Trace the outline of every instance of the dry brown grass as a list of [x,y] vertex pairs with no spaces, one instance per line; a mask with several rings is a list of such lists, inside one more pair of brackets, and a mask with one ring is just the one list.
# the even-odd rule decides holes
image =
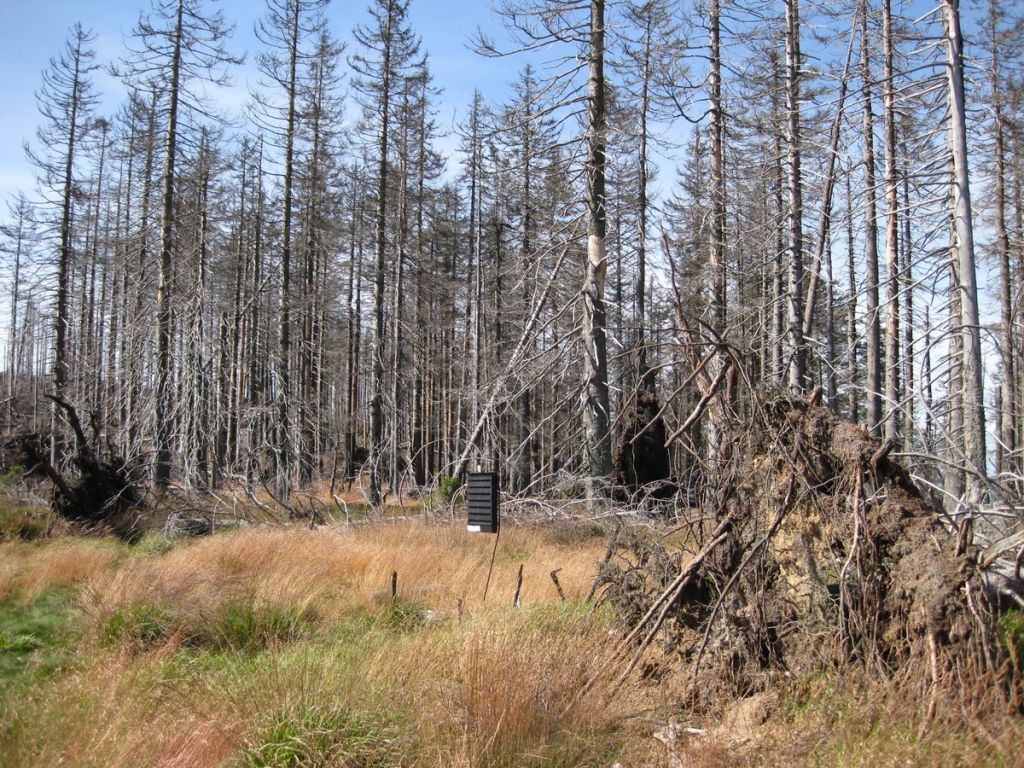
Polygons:
[[[229,602],[243,600],[257,607],[281,607],[330,619],[358,609],[371,609],[389,599],[390,573],[398,572],[399,597],[446,616],[455,615],[460,599],[467,610],[480,609],[495,539],[467,533],[456,526],[415,524],[310,531],[297,529],[246,530],[203,539],[166,553],[128,560],[116,569],[96,569],[84,588],[84,606],[102,623],[119,607],[144,602],[193,616],[204,615]],[[552,602],[559,599],[548,572],[560,567],[559,580],[568,598],[580,597],[588,588],[604,544],[598,540],[561,544],[538,530],[512,529],[503,532],[499,541],[486,606],[511,603],[518,566],[524,564],[522,599],[528,603]]]
[[0,600],[6,600],[15,595],[27,601],[32,600],[44,589],[76,586],[101,573],[109,571],[123,554],[122,548],[115,541],[102,539],[78,539],[68,538],[54,541],[14,542],[0,542]]
[[[495,539],[450,526],[415,523],[321,530],[255,529],[221,534],[158,553],[142,553],[111,542],[79,540],[0,546],[0,595],[81,584],[88,639],[70,670],[7,704],[0,699],[0,767],[47,765],[122,767],[252,765],[271,748],[299,750],[278,765],[455,767],[584,766],[670,766],[672,757],[650,734],[677,714],[672,708],[688,681],[688,667],[665,659],[611,695],[619,667],[611,661],[610,619],[581,603],[605,546],[603,540],[559,531],[507,528],[500,537],[488,599],[481,599]],[[866,690],[824,678],[786,691],[768,719],[736,743],[735,734],[696,719],[682,722],[708,728],[709,736],[682,736],[677,746],[688,765],[717,768],[746,765],[1015,765],[1012,746],[1024,733],[1013,716],[993,726],[996,745],[938,723],[923,741],[915,736],[921,713],[903,711],[893,692]],[[290,609],[308,616],[307,632],[238,650],[185,642],[180,632],[140,647],[103,638],[112,616],[131,605],[157,606],[185,628],[216,621],[239,602],[254,609]],[[524,564],[523,608],[510,605],[519,563]],[[399,573],[399,601],[393,608],[387,590],[390,572]],[[554,567],[570,600],[561,603],[548,574]]]
[[[334,530],[262,529],[221,534],[159,553],[138,554],[112,544],[86,541],[21,550],[7,580],[18,587],[81,583],[88,628],[78,667],[15,707],[14,728],[0,738],[1,765],[214,766],[263,748],[283,726],[297,729],[296,740],[324,753],[293,764],[451,766],[577,765],[612,753],[622,711],[595,698],[609,683],[607,620],[589,615],[576,598],[586,593],[605,544],[599,539],[529,529],[506,529],[499,540],[487,601],[482,597],[495,540],[450,526],[417,523]],[[283,608],[308,615],[310,631],[286,641],[234,653],[183,642],[185,630],[216,621],[240,602],[254,609]],[[115,613],[139,605],[154,606],[178,625],[158,643],[139,647],[111,640],[107,630]],[[523,609],[511,607],[518,565],[524,564]],[[399,601],[393,608],[387,588],[391,571],[399,573]],[[548,574],[556,567],[569,602],[561,602]],[[575,700],[584,683],[593,687],[594,695]]]

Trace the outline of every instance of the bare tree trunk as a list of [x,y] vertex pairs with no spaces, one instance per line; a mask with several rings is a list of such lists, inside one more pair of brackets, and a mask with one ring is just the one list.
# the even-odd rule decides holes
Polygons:
[[611,471],[611,454],[608,374],[606,351],[606,315],[604,297],[607,263],[606,244],[605,153],[606,113],[605,106],[604,53],[604,0],[590,0],[590,38],[588,56],[588,97],[587,159],[586,163],[588,231],[586,271],[582,290],[584,319],[583,324],[584,366],[583,414],[590,498],[594,496]]
[[720,17],[719,0],[711,0],[709,15],[710,41],[710,69],[709,76],[710,98],[710,174],[712,211],[711,218],[710,266],[711,276],[711,326],[716,333],[723,334],[726,327],[726,311],[725,227],[726,223],[724,162],[725,123],[721,89],[722,85],[720,35]]
[[1020,463],[1018,458],[1016,371],[1013,324],[1013,279],[1010,269],[1010,244],[1006,221],[1006,173],[1005,124],[1001,92],[1004,87],[1000,67],[997,37],[998,10],[996,0],[988,0],[988,21],[990,28],[990,64],[989,73],[993,119],[993,142],[994,164],[993,173],[995,249],[999,266],[999,291],[1000,313],[999,345],[1002,364],[1001,392],[1002,408],[998,413],[999,423],[999,442],[1004,460],[996,464],[997,473],[1009,472],[1020,475]]
[[[122,359],[144,360],[146,353],[146,341],[147,329],[143,319],[143,311],[147,281],[146,277],[149,258],[150,209],[153,187],[153,169],[156,147],[156,116],[158,95],[155,90],[150,95],[150,101],[146,113],[145,154],[139,235],[139,243],[135,266],[134,301],[130,315],[131,333],[124,333],[125,341],[121,351]],[[144,371],[141,366],[129,366],[129,383],[122,423],[127,424],[128,443],[126,447],[127,459],[139,456],[143,424],[139,403],[142,397],[143,377]]]
[[788,331],[791,357],[788,368],[788,385],[795,392],[803,392],[806,386],[806,347],[802,328],[804,283],[803,252],[803,211],[801,157],[800,94],[801,65],[799,0],[786,0],[786,65],[787,213],[787,248],[789,260],[788,299]]
[[886,299],[885,370],[885,412],[884,437],[895,442],[901,432],[900,399],[900,379],[899,288],[900,283],[899,266],[899,255],[898,180],[896,162],[895,97],[893,78],[893,36],[890,0],[882,0],[883,47],[883,122],[885,169],[886,231]]
[[[710,169],[711,225],[709,263],[711,282],[710,305],[710,321],[713,331],[721,337],[725,334],[727,322],[727,311],[725,251],[726,223],[726,187],[724,170],[725,117],[722,105],[722,86],[719,0],[711,0],[709,16],[710,69],[709,74],[710,106]],[[724,407],[710,409],[707,426],[708,455],[713,462],[720,454],[723,425],[715,416],[725,413]],[[734,392],[734,388],[726,388],[730,395]],[[728,397],[724,392],[720,397]]]
[[[67,142],[64,149],[63,186],[61,197],[61,208],[56,299],[56,311],[54,319],[54,336],[53,381],[54,393],[57,398],[64,398],[69,377],[68,338],[70,319],[69,295],[73,256],[72,243],[72,226],[74,191],[74,162],[79,138],[78,134],[79,112],[81,103],[83,48],[86,39],[79,26],[70,63],[71,68],[70,99],[67,132]],[[57,467],[63,453],[63,417],[61,409],[54,404],[51,413],[51,431],[50,462]]]
[[284,500],[288,498],[291,483],[293,444],[291,413],[291,267],[294,170],[294,147],[297,117],[296,94],[300,8],[296,5],[289,9],[291,14],[289,36],[287,95],[283,189],[283,214],[281,256],[281,282],[279,298],[279,343],[276,447],[276,483],[278,497]]
[[953,164],[953,208],[955,235],[954,253],[959,267],[961,322],[964,413],[964,450],[969,472],[966,491],[970,494],[981,488],[975,479],[987,476],[986,459],[984,397],[979,316],[968,160],[963,72],[963,40],[960,29],[958,0],[942,0],[942,6],[948,60],[949,132]]
[[846,339],[847,347],[847,399],[849,418],[854,424],[859,420],[857,345],[858,334],[856,321],[857,305],[857,280],[855,256],[854,221],[851,173],[846,175],[846,205],[848,294],[847,305]]
[[171,379],[172,306],[171,295],[173,290],[172,253],[174,249],[175,205],[175,168],[180,75],[183,26],[184,0],[178,0],[172,44],[173,48],[168,89],[168,112],[165,142],[161,199],[162,203],[161,235],[157,300],[157,316],[158,332],[155,455],[154,481],[157,486],[168,486],[171,476],[171,443],[173,432],[171,413]]
[[[470,386],[470,407],[469,420],[471,424],[476,424],[479,416],[483,367],[482,345],[483,285],[481,255],[482,206],[481,199],[482,180],[480,179],[482,163],[480,141],[480,112],[483,96],[476,90],[473,100],[471,118],[470,219],[469,224],[471,245],[469,271],[472,282],[467,317],[470,323],[467,329],[471,351]],[[481,447],[474,442],[472,446],[476,465],[480,462]]]
[[830,241],[836,173],[836,162],[838,157],[842,126],[845,114],[845,103],[848,87],[849,72],[856,30],[855,20],[847,51],[844,69],[840,78],[836,113],[831,126],[828,156],[823,187],[823,196],[816,231],[812,264],[802,322],[802,331],[805,338],[812,334],[817,301],[817,293],[824,253]]
[[381,81],[378,101],[380,118],[378,141],[377,197],[375,219],[374,316],[374,339],[372,373],[372,392],[370,404],[370,483],[368,493],[370,504],[380,506],[382,499],[380,488],[380,466],[384,449],[384,416],[383,412],[385,357],[385,307],[387,176],[392,75],[392,31],[395,20],[393,6],[389,1],[383,30],[382,45]]
[[263,414],[268,397],[267,390],[266,346],[268,333],[261,314],[261,295],[263,291],[264,269],[263,242],[264,213],[263,164],[263,140],[260,136],[256,170],[257,175],[255,208],[253,225],[254,230],[251,273],[251,303],[248,359],[249,363],[249,400],[253,413],[249,429],[249,439],[246,460],[246,478],[250,484],[260,469],[257,465],[257,457],[263,443],[265,418]]
[[924,347],[922,363],[922,375],[924,391],[925,422],[924,431],[924,450],[928,453],[934,453],[936,449],[934,443],[934,422],[933,417],[934,407],[932,361],[931,353],[932,347],[930,313],[927,303],[925,307],[924,330]]
[[[530,293],[530,282],[527,278],[533,253],[533,236],[534,220],[532,208],[533,202],[533,153],[535,149],[531,140],[533,133],[533,101],[534,97],[532,77],[527,73],[523,92],[524,114],[523,121],[524,129],[521,159],[522,169],[522,199],[521,262],[523,273],[521,279],[521,297],[524,322],[529,309]],[[533,390],[528,381],[522,381],[518,403],[518,449],[514,487],[517,492],[524,492],[532,482],[533,443],[532,430]],[[642,249],[639,258],[643,262]],[[641,183],[641,196],[644,187]]]
[[901,143],[901,154],[903,165],[901,177],[903,197],[902,203],[904,211],[901,244],[902,257],[901,274],[901,289],[903,293],[903,333],[904,341],[903,364],[903,397],[905,413],[904,450],[910,453],[913,449],[913,437],[916,426],[915,356],[914,308],[913,248],[910,209],[910,201],[909,160],[905,137],[907,128],[903,125],[904,138]]
[[[955,222],[951,204],[949,221],[950,237],[949,266],[949,318],[950,338],[947,355],[948,381],[945,410],[946,416],[944,454],[946,460],[944,474],[944,489],[948,495],[947,502],[952,505],[963,495],[965,488],[965,473],[959,450],[964,441],[964,421],[963,344],[960,272],[955,245]],[[951,202],[953,196],[951,187]]]
[[[773,190],[775,221],[775,245],[772,263],[771,374],[774,382],[781,384],[785,376],[783,344],[785,333],[785,297],[784,274],[786,267],[786,246],[784,200],[782,133],[777,129],[774,133],[773,174]],[[772,124],[778,126],[783,121],[780,111],[779,95],[783,90],[779,75],[780,66],[777,49],[773,46],[769,53],[773,75],[772,104]]]
[[246,250],[247,240],[245,235],[247,223],[246,209],[247,173],[248,167],[247,144],[243,144],[239,157],[240,171],[237,239],[235,245],[235,262],[232,310],[230,367],[225,414],[225,444],[221,460],[224,467],[237,460],[239,424],[242,402],[241,392],[242,352],[244,346],[242,338],[244,325],[243,298],[243,289],[246,271]]
[[350,228],[350,241],[348,287],[348,329],[346,401],[347,405],[346,442],[347,479],[351,480],[356,477],[358,470],[355,457],[357,445],[356,427],[359,399],[359,369],[360,363],[362,274],[363,208],[357,177],[353,174],[352,210]]
[[400,158],[397,173],[397,210],[394,296],[392,326],[392,383],[391,396],[393,412],[391,424],[390,488],[392,494],[399,494],[403,459],[402,451],[404,442],[405,410],[403,380],[405,365],[402,307],[405,302],[405,274],[408,203],[407,181],[409,144],[408,137],[408,99],[406,94],[402,112]]
[[871,73],[868,28],[869,0],[863,0],[861,7],[861,51],[863,118],[865,217],[864,250],[866,293],[866,360],[867,368],[865,425],[876,434],[880,426],[882,417],[881,391],[882,387],[879,310],[878,236],[877,225],[873,109],[871,84],[873,80]]
[[834,282],[832,253],[831,246],[831,235],[829,233],[824,251],[825,265],[825,337],[824,341],[825,359],[823,363],[824,370],[822,374],[826,404],[832,411],[837,411],[836,362]]

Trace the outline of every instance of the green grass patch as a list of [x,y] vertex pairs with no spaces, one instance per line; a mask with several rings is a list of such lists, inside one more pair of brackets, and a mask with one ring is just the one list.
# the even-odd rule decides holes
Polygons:
[[291,608],[272,606],[258,608],[246,602],[237,602],[228,604],[207,628],[200,628],[195,640],[196,644],[221,650],[252,652],[287,643],[308,634],[315,618],[312,614]]
[[50,589],[42,592],[31,602],[8,601],[0,604],[0,690],[11,690],[16,687],[35,684],[54,673],[71,659],[74,641],[78,635],[77,612],[74,607],[74,591],[65,589]]
[[212,615],[185,616],[176,614],[160,606],[141,602],[118,607],[105,622],[100,634],[100,644],[106,646],[120,645],[137,652],[149,651],[164,644],[174,637],[178,637],[184,645],[208,650],[251,653],[282,645],[309,634],[315,618],[312,614],[291,608],[275,606],[256,607],[246,601],[234,601],[222,606]]
[[429,622],[432,612],[415,602],[401,599],[397,599],[385,606],[382,612],[375,617],[374,626],[387,632],[395,632],[400,633],[418,630]]
[[1024,660],[1024,611],[1013,609],[1003,612],[998,619],[999,634],[1004,646],[1019,667]]
[[379,715],[363,713],[338,706],[310,705],[300,711],[291,711],[282,714],[268,727],[257,733],[241,755],[240,764],[248,768],[286,768],[323,765],[358,766],[362,768],[387,768],[402,764],[410,748],[402,739],[402,730]]
[[150,603],[139,602],[120,606],[114,610],[101,630],[100,643],[104,646],[122,645],[137,651],[147,650],[166,642],[175,630],[178,622],[172,613]]
[[170,551],[174,546],[174,542],[167,538],[162,531],[147,531],[144,535],[131,545],[131,552],[137,555],[142,556],[161,554]]

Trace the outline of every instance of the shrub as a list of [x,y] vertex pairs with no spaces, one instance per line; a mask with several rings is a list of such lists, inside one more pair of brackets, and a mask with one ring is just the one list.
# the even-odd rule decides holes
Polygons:
[[438,482],[437,491],[441,501],[448,503],[453,499],[460,487],[460,483],[457,477],[446,475],[441,478]]
[[0,489],[5,489],[24,476],[26,471],[22,465],[18,464],[10,465],[7,470],[0,475]]

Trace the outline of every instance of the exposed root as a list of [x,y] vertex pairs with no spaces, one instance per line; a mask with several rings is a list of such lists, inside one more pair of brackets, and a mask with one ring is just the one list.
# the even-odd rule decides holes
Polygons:
[[[705,512],[711,521],[697,528],[697,541],[674,572],[666,574],[664,562],[673,556],[650,546],[646,552],[633,543],[627,567],[606,573],[606,597],[629,627],[619,647],[624,666],[620,681],[632,673],[659,636],[663,652],[692,666],[689,703],[703,709],[725,699],[765,691],[778,676],[858,663],[878,678],[920,690],[924,729],[935,720],[942,686],[958,686],[968,696],[980,675],[996,681],[1004,655],[995,639],[993,610],[986,599],[976,549],[942,524],[938,511],[925,500],[902,467],[889,457],[892,448],[810,400],[773,392],[762,397],[745,423],[735,422],[723,438],[729,442],[711,479],[715,507]],[[968,680],[942,670],[969,669],[975,677]]]

